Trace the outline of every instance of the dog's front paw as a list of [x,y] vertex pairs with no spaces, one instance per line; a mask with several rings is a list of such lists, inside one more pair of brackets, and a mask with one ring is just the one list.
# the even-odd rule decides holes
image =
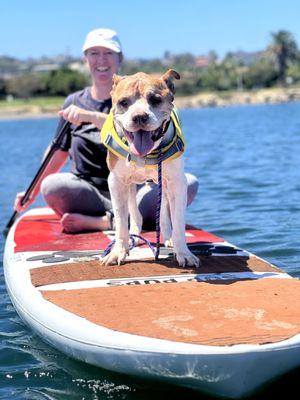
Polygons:
[[120,266],[122,262],[124,262],[128,253],[128,250],[125,248],[117,247],[119,248],[114,247],[113,248],[109,254],[102,258],[101,263],[103,265],[110,265],[117,264]]
[[201,264],[201,263],[198,257],[197,257],[189,251],[184,253],[181,252],[175,253],[175,256],[180,267],[194,267],[198,268]]

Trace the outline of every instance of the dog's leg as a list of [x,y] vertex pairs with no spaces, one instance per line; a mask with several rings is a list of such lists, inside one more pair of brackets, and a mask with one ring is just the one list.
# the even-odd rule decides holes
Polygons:
[[137,191],[136,188],[136,184],[131,184],[129,188],[129,201],[128,203],[129,207],[130,225],[130,233],[133,234],[138,235],[141,233],[143,220],[142,216],[138,208],[137,204],[136,195]]
[[183,164],[182,168],[178,169],[168,182],[167,189],[167,193],[168,195],[170,208],[172,225],[173,228],[172,233],[172,239],[176,258],[180,266],[193,266],[198,267],[200,264],[199,258],[192,254],[188,248],[186,243],[185,232],[185,215],[187,200],[187,183],[185,175],[183,171]]
[[116,263],[119,265],[124,261],[128,253],[128,243],[129,239],[128,224],[128,205],[129,185],[125,185],[116,175],[111,172],[108,178],[109,189],[111,194],[112,204],[115,220],[116,230],[115,239],[115,243],[110,253],[102,259],[101,263],[107,265]]

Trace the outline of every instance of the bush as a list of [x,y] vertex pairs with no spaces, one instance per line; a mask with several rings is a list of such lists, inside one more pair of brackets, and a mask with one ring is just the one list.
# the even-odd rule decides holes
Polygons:
[[0,99],[2,99],[6,98],[7,93],[6,88],[6,83],[4,79],[0,79]]
[[36,74],[31,74],[27,73],[25,74],[11,79],[6,82],[6,92],[13,95],[18,98],[28,99],[33,96],[39,95],[44,93],[46,88],[45,81],[44,83],[42,77]]
[[279,75],[278,70],[274,65],[271,59],[263,58],[253,63],[243,75],[243,83],[246,88],[250,89],[260,87],[270,87],[274,85],[278,79]]
[[50,72],[44,79],[47,91],[49,95],[54,96],[66,96],[73,92],[77,91],[83,88],[87,85],[89,81],[87,77],[79,72],[66,69],[61,69],[59,70]]
[[290,65],[287,71],[287,77],[292,79],[292,82],[299,82],[300,80],[300,65],[299,63],[295,63]]

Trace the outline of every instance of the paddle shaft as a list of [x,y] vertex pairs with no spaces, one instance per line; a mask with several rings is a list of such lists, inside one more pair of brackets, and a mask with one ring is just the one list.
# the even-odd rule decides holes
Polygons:
[[[54,139],[48,152],[39,169],[36,174],[25,193],[25,194],[21,201],[22,207],[28,201],[32,193],[42,176],[46,168],[52,159],[54,154],[59,148],[61,144],[66,132],[70,125],[69,121],[65,121],[58,136]],[[12,215],[6,226],[4,232],[6,233],[10,229],[14,222],[19,212],[15,210]]]

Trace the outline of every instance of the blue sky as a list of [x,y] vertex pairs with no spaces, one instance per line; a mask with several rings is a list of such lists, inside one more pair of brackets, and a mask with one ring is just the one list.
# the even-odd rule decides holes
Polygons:
[[30,57],[50,56],[67,53],[73,56],[80,56],[82,43],[86,35],[90,30],[100,27],[109,27],[118,31],[127,59],[161,57],[167,49],[174,54],[190,52],[196,55],[205,54],[214,49],[220,56],[224,56],[226,52],[239,50],[252,51],[264,49],[270,41],[270,33],[282,29],[291,30],[300,46],[300,0],[213,0],[209,1],[197,0],[176,1],[172,0],[124,0],[120,1],[98,0],[52,0],[48,1],[34,0],[2,0],[0,7],[0,55],[7,55],[22,59]]

